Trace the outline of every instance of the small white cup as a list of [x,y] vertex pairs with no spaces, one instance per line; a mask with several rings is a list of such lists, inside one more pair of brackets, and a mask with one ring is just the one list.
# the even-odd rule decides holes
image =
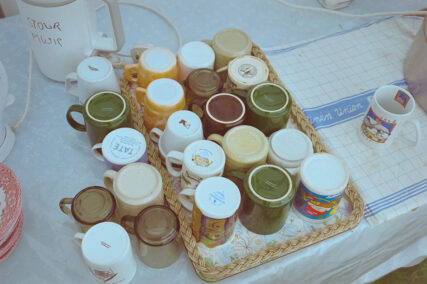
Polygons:
[[215,54],[212,48],[207,44],[203,42],[197,41],[193,41],[185,44],[181,47],[177,54],[179,71],[179,81],[181,82],[187,79],[188,75],[193,71],[197,69],[205,68],[209,69],[213,69],[215,58]]
[[[166,161],[166,167],[171,175],[177,177],[181,176],[181,185],[183,189],[183,194],[190,192],[188,195],[192,195],[190,190],[186,190],[187,188],[194,190],[201,181],[209,177],[218,176],[222,176],[225,164],[225,154],[222,148],[214,142],[206,140],[198,140],[188,145],[183,152],[176,151],[172,151],[167,154]],[[171,164],[182,165],[181,169],[175,169]]]
[[299,168],[303,160],[307,157],[313,154],[313,146],[309,137],[302,132],[296,129],[281,129],[272,134],[269,138],[269,142],[268,163],[277,165],[289,171],[290,174],[296,178],[296,182],[298,185],[298,178]]
[[386,85],[377,89],[374,94],[366,114],[363,119],[361,126],[358,131],[360,137],[363,143],[372,148],[379,150],[386,148],[390,145],[402,129],[406,127],[408,123],[412,124],[415,128],[415,136],[413,140],[402,136],[406,143],[412,146],[417,146],[421,140],[421,131],[419,122],[416,120],[408,120],[416,108],[416,103],[412,95],[406,89],[391,85]]
[[171,150],[184,151],[187,146],[192,142],[203,139],[203,132],[201,120],[195,113],[185,110],[175,112],[169,117],[164,132],[158,128],[153,128],[150,132],[150,139],[154,142],[158,144],[162,151],[167,155]]
[[[147,149],[145,140],[142,134],[135,129],[123,127],[112,131],[104,138],[102,143],[95,144],[92,148],[92,153],[99,161],[104,161],[109,169],[118,171],[124,166],[131,163],[138,162],[148,163],[148,158]],[[102,154],[98,151],[102,149]]]
[[92,56],[81,61],[77,68],[77,72],[70,73],[66,76],[65,83],[65,88],[66,92],[78,97],[81,103],[84,103],[88,97],[95,93],[102,91],[112,91],[120,93],[120,88],[119,83],[111,62],[105,58],[96,56]]
[[116,223],[108,222],[103,222],[92,227],[85,233],[79,233],[75,234],[75,238],[81,246],[83,257],[93,276],[96,281],[102,283],[129,283],[133,278],[136,272],[136,261],[133,255],[129,236],[125,229]]

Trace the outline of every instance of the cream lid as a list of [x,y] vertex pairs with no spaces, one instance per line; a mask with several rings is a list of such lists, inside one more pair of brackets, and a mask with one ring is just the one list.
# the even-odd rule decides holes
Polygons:
[[93,264],[104,266],[116,263],[122,259],[130,248],[130,241],[128,233],[118,224],[111,222],[105,222],[92,226],[85,234],[81,243],[82,252],[86,260]]
[[240,192],[237,186],[230,180],[223,177],[211,177],[201,181],[197,187],[195,193],[195,204],[206,217],[217,219],[224,219],[233,216],[239,207],[240,206],[241,198]]
[[272,151],[275,154],[285,163],[287,167],[299,167],[299,166],[303,159],[312,154],[313,154],[313,147],[311,142],[307,135],[300,131],[296,129],[282,129],[272,134],[270,138],[270,143]]
[[178,53],[178,57],[182,63],[194,69],[206,68],[210,66],[214,62],[215,58],[215,54],[211,47],[205,43],[200,41],[194,41],[186,43],[182,46]]
[[152,47],[144,51],[141,56],[139,62],[147,69],[151,71],[158,72],[165,72],[171,69],[176,63],[176,58],[174,54],[169,50],[165,48],[159,47]]
[[349,178],[349,174],[346,166],[339,158],[327,153],[317,153],[306,158],[301,165],[300,172],[301,179],[304,185],[308,187],[313,192],[320,195],[333,195],[342,193],[347,185]]
[[119,199],[128,204],[133,205],[142,205],[156,198],[160,193],[162,189],[162,181],[161,176],[157,169],[150,165],[143,163],[132,163],[122,168],[119,172],[115,181],[114,191]]
[[80,62],[78,66],[77,71],[78,75],[86,81],[93,82],[100,81],[106,78],[107,75],[112,72],[112,66],[110,62],[106,59],[102,57],[95,56],[89,57]]
[[154,103],[158,105],[172,106],[176,104],[181,100],[184,95],[184,91],[182,87],[179,83],[174,80],[166,78],[163,78],[152,81],[147,88],[147,95],[150,100]]
[[258,161],[262,157],[267,155],[268,151],[268,141],[264,134],[261,131],[254,127],[245,125],[241,125],[228,130],[224,137],[223,146],[227,153],[230,153],[230,157],[234,160],[246,163],[249,163],[253,161]]
[[193,112],[186,110],[181,110],[173,113],[168,119],[167,123],[167,127],[172,131],[179,134],[181,136],[190,136],[197,132],[202,126],[200,118]]
[[130,163],[135,162],[141,158],[144,154],[146,150],[146,142],[142,134],[138,131],[132,128],[119,128],[109,133],[104,139],[102,143],[102,153],[105,159],[116,165],[122,165]]
[[187,168],[191,171],[198,174],[203,176],[207,176],[213,174],[217,174],[220,169],[224,167],[225,163],[225,154],[222,148],[217,144],[211,141],[205,140],[199,140],[193,142],[186,147],[184,153],[184,163]]
[[250,39],[246,33],[239,29],[235,28],[228,28],[220,31],[214,36],[213,43],[215,51],[219,51],[219,53],[223,54],[230,57],[235,57],[250,54],[252,47],[252,43]]
[[250,87],[263,82],[267,81],[269,73],[268,67],[264,61],[260,58],[248,55],[247,55],[236,58],[229,62],[228,67],[228,76],[235,84]]

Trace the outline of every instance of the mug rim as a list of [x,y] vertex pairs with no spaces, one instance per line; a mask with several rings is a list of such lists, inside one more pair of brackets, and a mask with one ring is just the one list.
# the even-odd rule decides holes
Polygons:
[[[127,108],[127,104],[125,98],[120,94],[116,92],[112,91],[103,91],[96,93],[89,97],[86,102],[85,105],[85,112],[91,120],[95,121],[96,122],[105,123],[112,122],[123,116]],[[115,95],[116,96],[120,98],[123,104],[121,112],[116,116],[113,118],[107,120],[103,120],[97,119],[90,113],[88,108],[90,103],[94,98],[106,93]]]
[[[226,125],[231,124],[238,122],[243,119],[245,114],[246,114],[246,108],[242,100],[237,96],[233,94],[227,93],[220,93],[212,96],[207,100],[205,108],[208,116],[215,122]],[[212,115],[209,109],[209,104],[216,96],[230,96],[238,100],[242,107],[242,111],[239,117],[231,121],[225,121],[218,119]]]
[[[87,225],[95,225],[99,223],[104,222],[111,218],[113,215],[116,209],[116,200],[112,192],[104,187],[98,186],[88,186],[80,191],[73,197],[71,205],[71,211],[73,216],[75,220],[82,224]],[[112,200],[112,207],[106,217],[98,221],[92,222],[87,222],[80,219],[76,214],[74,209],[75,203],[82,194],[91,189],[97,189],[108,193]]]
[[[407,90],[403,88],[393,85],[383,85],[376,89],[373,95],[373,99],[375,103],[376,107],[377,107],[382,111],[386,113],[387,115],[394,116],[402,118],[403,117],[409,116],[415,111],[416,105],[415,100],[411,93]],[[388,110],[384,108],[385,107],[379,103],[377,93],[380,91],[387,90],[385,89],[390,89],[399,90],[408,95],[413,102],[412,107],[407,113],[395,113]],[[369,112],[369,108],[368,106],[368,110]],[[372,105],[369,106],[372,107]]]
[[[149,246],[156,246],[154,247],[164,246],[174,241],[177,237],[179,233],[180,229],[180,224],[179,219],[177,215],[174,211],[167,206],[163,205],[151,205],[141,210],[135,218],[134,224],[134,228],[135,236],[136,234],[138,240],[145,244]],[[176,220],[176,224],[175,231],[169,238],[166,242],[158,244],[153,244],[149,243],[142,238],[139,234],[137,228],[137,220],[139,220],[146,211],[151,210],[156,208],[160,208],[170,212],[175,219]]]
[[[287,108],[289,104],[290,100],[290,95],[288,91],[286,89],[279,85],[274,83],[268,82],[264,82],[257,85],[251,89],[249,96],[252,103],[258,110],[269,113],[276,113],[281,112]],[[276,87],[277,87],[282,90],[286,97],[286,101],[281,108],[280,108],[276,110],[270,110],[264,109],[258,105],[253,97],[254,92],[259,88],[264,86],[266,85],[270,85]]]
[[[176,56],[168,49],[163,47],[157,46],[153,46],[144,50],[140,56],[138,63],[142,69],[155,73],[163,73],[173,69],[177,64]],[[169,55],[171,60],[171,63],[164,68],[160,69],[153,69],[148,66],[145,62],[146,61],[142,59],[146,57],[148,53],[149,52],[153,50],[161,50]],[[138,73],[142,71],[143,72],[142,70],[138,70]]]
[[[191,172],[204,178],[212,176],[217,174],[223,171],[226,163],[226,155],[222,147],[212,141],[203,139],[201,140],[197,140],[192,142],[187,146],[183,152],[183,167],[185,166],[186,169]],[[204,145],[209,144],[213,145],[209,148],[217,147],[219,153],[221,157],[220,156],[221,164],[219,162],[217,167],[210,169],[201,171],[197,171],[197,168],[191,164],[190,165],[189,159],[191,162],[192,156],[194,153],[193,149],[199,149],[199,147],[195,147],[193,146],[201,143]]]
[[[112,72],[113,68],[111,62],[105,58],[104,57],[96,56],[91,56],[86,58],[82,61],[79,64],[76,72],[79,78],[80,78],[86,82],[94,83],[95,82],[99,82],[103,81],[108,78],[108,77]],[[81,67],[84,62],[85,64],[86,62],[94,58],[97,58],[95,59],[99,60],[99,58],[103,61],[107,63],[108,67],[108,70],[106,70],[105,75],[104,77],[93,80],[87,79],[87,77],[82,76]]]

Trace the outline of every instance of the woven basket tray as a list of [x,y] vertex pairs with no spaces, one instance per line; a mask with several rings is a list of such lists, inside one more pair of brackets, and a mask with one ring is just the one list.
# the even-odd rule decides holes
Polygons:
[[[122,94],[126,96],[131,103],[131,108],[133,123],[133,127],[143,134],[147,142],[148,154],[150,163],[158,169],[161,174],[163,181],[163,190],[167,201],[170,207],[178,216],[180,223],[180,233],[188,255],[192,263],[195,270],[201,279],[212,282],[220,280],[273,260],[324,240],[349,230],[357,226],[363,216],[364,202],[359,193],[350,181],[344,193],[344,196],[348,202],[351,208],[351,213],[342,220],[338,220],[334,223],[313,231],[286,241],[266,248],[262,248],[235,261],[221,266],[217,266],[207,263],[200,253],[195,238],[192,234],[192,230],[181,204],[178,200],[167,171],[162,165],[159,155],[157,147],[150,141],[149,136],[143,124],[143,114],[133,94],[133,86],[122,76],[120,84]],[[294,121],[299,129],[308,135],[312,141],[315,152],[327,152],[326,148],[314,129],[301,109],[293,100],[290,118]],[[275,71],[273,69],[265,55],[258,46],[253,44],[252,55],[260,58],[266,62],[269,68],[269,81],[283,85]]]

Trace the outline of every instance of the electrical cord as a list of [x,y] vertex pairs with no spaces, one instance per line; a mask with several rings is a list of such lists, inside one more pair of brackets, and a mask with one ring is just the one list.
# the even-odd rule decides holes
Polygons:
[[303,10],[318,12],[326,13],[341,16],[353,18],[365,18],[369,17],[390,16],[402,15],[421,16],[425,16],[427,15],[427,11],[413,11],[391,12],[372,13],[364,14],[352,14],[346,13],[339,11],[331,10],[323,8],[317,7],[302,6],[302,5],[293,4],[283,0],[275,0],[278,2],[288,7]]
[[19,128],[25,119],[26,116],[28,112],[30,102],[31,92],[31,82],[32,74],[33,56],[33,52],[31,46],[29,49],[29,63],[28,72],[27,91],[26,103],[25,108],[23,114],[22,114],[20,119],[12,128],[13,131],[15,132],[17,128]]

